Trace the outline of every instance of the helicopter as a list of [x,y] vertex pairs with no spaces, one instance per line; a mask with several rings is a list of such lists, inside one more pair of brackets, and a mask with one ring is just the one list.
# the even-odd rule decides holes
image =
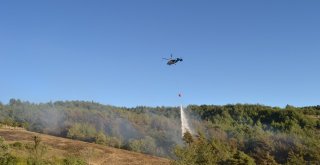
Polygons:
[[176,63],[180,61],[182,62],[184,60],[181,58],[173,58],[172,55],[172,53],[169,59],[165,58],[162,59],[169,61],[167,63],[167,65],[177,64]]

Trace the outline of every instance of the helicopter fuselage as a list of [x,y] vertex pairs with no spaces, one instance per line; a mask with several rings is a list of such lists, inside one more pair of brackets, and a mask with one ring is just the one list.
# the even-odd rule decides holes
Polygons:
[[167,63],[167,65],[171,65],[177,63],[177,61],[175,60],[169,60]]
[[183,59],[179,58],[175,58],[177,59],[172,59],[168,60],[167,65],[170,65],[175,64],[180,61],[183,61]]

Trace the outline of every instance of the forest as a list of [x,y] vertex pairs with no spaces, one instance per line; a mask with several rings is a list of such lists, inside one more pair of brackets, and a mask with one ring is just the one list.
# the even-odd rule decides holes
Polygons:
[[[178,107],[152,107],[140,106],[132,108],[104,105],[91,101],[60,101],[44,103],[32,103],[12,98],[7,105],[0,103],[0,124],[5,125],[23,127],[28,130],[41,133],[99,144],[162,157],[170,158],[173,164],[319,164],[320,160],[320,106],[296,107],[288,105],[284,108],[253,104],[204,105],[189,105],[185,109],[189,117],[189,122],[193,129],[181,136],[180,112]],[[0,165],[15,157],[9,153],[5,153],[3,146],[0,152]]]

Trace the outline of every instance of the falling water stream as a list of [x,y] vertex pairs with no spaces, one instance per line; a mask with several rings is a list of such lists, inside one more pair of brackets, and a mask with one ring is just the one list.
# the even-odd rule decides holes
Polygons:
[[180,108],[181,120],[181,124],[182,136],[183,136],[185,132],[189,131],[189,132],[191,131],[188,123],[188,120],[185,113],[183,108],[181,104]]

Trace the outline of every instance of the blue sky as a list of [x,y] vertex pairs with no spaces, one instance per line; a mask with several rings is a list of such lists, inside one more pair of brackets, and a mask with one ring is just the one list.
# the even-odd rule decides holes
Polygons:
[[[7,103],[11,97],[34,102],[43,102],[61,100],[85,100],[120,106],[134,106],[138,105],[157,106],[175,106],[181,104],[204,104],[257,103],[275,106],[284,106],[288,104],[297,106],[316,105],[320,103],[320,64],[320,1],[315,0],[305,1],[287,0],[251,1],[245,0],[241,1],[233,0],[220,1],[162,0],[155,1],[145,0],[83,1],[79,0],[67,1],[58,0],[52,1],[0,1],[0,102]],[[161,58],[170,56],[171,52],[175,56],[184,58],[184,62],[174,66],[167,66]],[[184,95],[181,99],[177,98],[180,92]]]

